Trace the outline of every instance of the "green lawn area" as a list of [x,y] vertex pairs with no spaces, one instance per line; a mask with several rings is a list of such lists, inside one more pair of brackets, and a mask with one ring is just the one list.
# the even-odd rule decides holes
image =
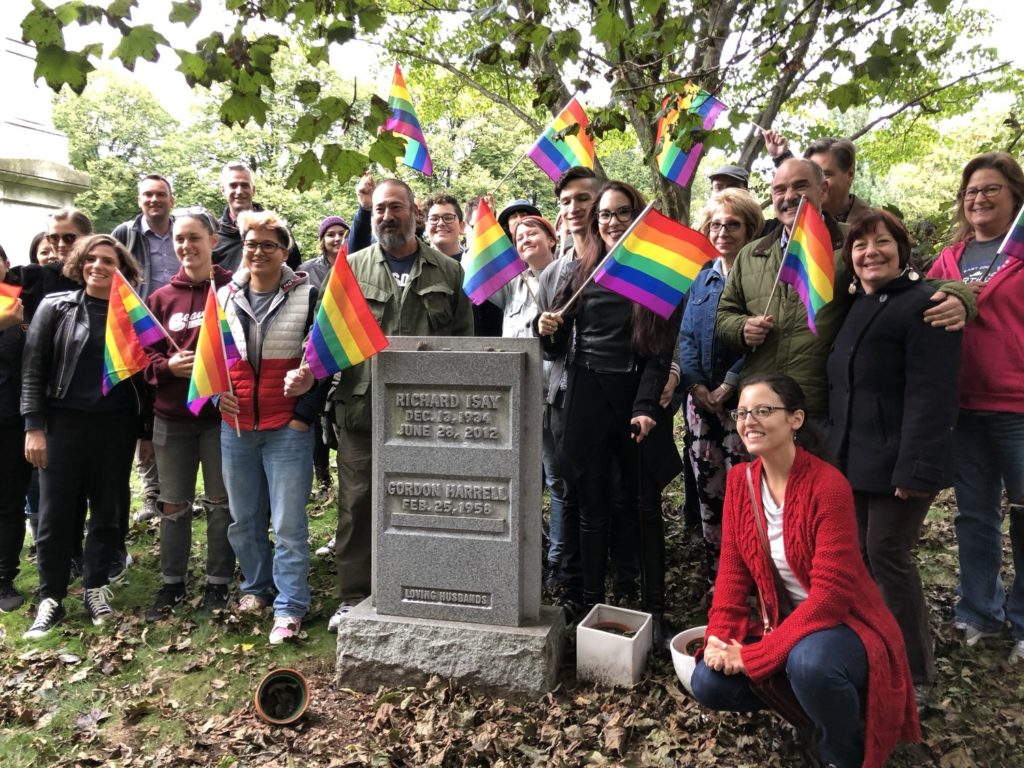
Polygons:
[[[667,659],[653,658],[646,679],[635,688],[610,690],[575,682],[571,643],[558,689],[540,700],[519,702],[488,698],[438,679],[425,688],[357,693],[334,683],[334,638],[325,628],[334,607],[332,562],[313,557],[311,574],[313,606],[300,641],[273,648],[266,643],[270,619],[198,614],[203,563],[204,519],[196,519],[192,566],[196,576],[188,605],[170,618],[149,626],[142,618],[158,587],[157,523],[135,525],[128,546],[136,562],[113,591],[119,620],[99,629],[87,624],[78,587],[65,603],[69,616],[44,642],[22,641],[36,603],[0,618],[0,764],[5,768],[52,765],[208,766],[365,765],[517,766],[522,765],[796,766],[804,759],[784,728],[770,715],[721,715],[701,709],[682,691]],[[932,511],[920,552],[937,643],[940,680],[923,715],[926,746],[915,755],[902,747],[890,762],[893,766],[930,765],[957,768],[1024,765],[1024,669],[1006,666],[1010,635],[965,649],[950,623],[957,566],[950,499],[943,498]],[[674,484],[667,495],[670,618],[678,629],[705,621],[699,544],[677,519],[681,493]],[[260,677],[279,665],[300,669],[310,681],[312,701],[307,717],[295,728],[268,727],[257,720],[251,698]],[[312,547],[322,544],[334,529],[335,510],[310,504]],[[29,595],[36,586],[35,565],[26,558],[16,586]]]

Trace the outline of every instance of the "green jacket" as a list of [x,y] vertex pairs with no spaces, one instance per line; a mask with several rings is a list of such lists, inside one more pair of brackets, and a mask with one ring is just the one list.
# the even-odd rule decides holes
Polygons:
[[[803,389],[810,415],[824,417],[828,412],[828,387],[826,364],[830,348],[854,298],[848,291],[853,275],[841,258],[841,246],[848,227],[826,218],[834,250],[835,272],[833,299],[817,313],[815,334],[810,331],[803,302],[792,287],[781,284],[777,287],[769,310],[766,306],[782,261],[781,230],[746,245],[740,252],[730,272],[718,307],[716,326],[718,337],[735,350],[746,354],[741,376],[772,373],[781,373],[791,376]],[[748,317],[766,314],[773,315],[774,326],[763,344],[752,350],[743,341],[743,326]],[[930,281],[936,288],[957,296],[966,307],[969,318],[976,314],[976,305],[970,292],[962,283]]]
[[[472,336],[474,331],[472,306],[462,287],[464,271],[458,262],[421,243],[406,286],[402,289],[397,285],[379,243],[349,255],[348,261],[372,312],[385,334],[389,336]],[[369,361],[343,371],[331,398],[336,404],[337,426],[350,430],[365,431],[371,430],[371,417],[369,391],[371,380]]]

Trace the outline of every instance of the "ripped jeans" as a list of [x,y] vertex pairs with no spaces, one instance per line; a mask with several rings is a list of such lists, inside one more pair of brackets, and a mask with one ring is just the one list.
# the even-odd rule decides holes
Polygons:
[[202,465],[204,492],[201,502],[207,515],[206,582],[212,584],[230,584],[234,573],[235,557],[227,536],[227,530],[231,521],[221,467],[220,422],[177,422],[155,417],[153,440],[160,481],[160,566],[162,582],[166,584],[182,584],[186,582],[192,542],[192,509],[199,466]]

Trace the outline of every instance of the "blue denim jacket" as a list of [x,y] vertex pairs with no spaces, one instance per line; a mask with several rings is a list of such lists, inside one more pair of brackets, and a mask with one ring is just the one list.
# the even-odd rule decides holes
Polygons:
[[686,389],[695,384],[704,384],[711,390],[723,383],[736,384],[743,364],[744,356],[737,354],[716,338],[715,329],[717,308],[726,283],[720,256],[712,262],[711,266],[700,271],[689,292],[680,330],[680,350],[681,386]]

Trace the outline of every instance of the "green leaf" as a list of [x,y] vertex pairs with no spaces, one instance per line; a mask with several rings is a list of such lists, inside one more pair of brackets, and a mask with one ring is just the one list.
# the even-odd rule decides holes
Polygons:
[[182,49],[174,49],[180,60],[177,70],[183,73],[188,84],[193,87],[197,84],[199,84],[209,87],[212,81],[209,76],[207,60],[198,55]]
[[326,178],[319,159],[312,150],[308,150],[303,153],[286,181],[286,186],[303,191],[309,190],[318,182]]
[[318,82],[313,80],[304,79],[295,84],[294,92],[300,103],[307,106],[313,103],[319,96],[322,88]]
[[81,0],[71,0],[73,1],[64,3],[54,8],[53,11],[61,26],[67,26],[77,20],[79,15],[79,10],[82,5]]
[[356,38],[356,31],[354,26],[349,20],[342,20],[331,23],[327,27],[324,34],[325,42],[331,43],[342,44]]
[[34,44],[39,49],[48,46],[64,46],[64,39],[62,26],[58,21],[56,16],[50,8],[38,7],[25,16],[21,24],[22,34],[22,40],[26,43]]
[[95,69],[86,56],[74,51],[65,51],[61,46],[49,45],[37,50],[36,59],[35,78],[44,78],[51,89],[59,92],[62,86],[66,84],[77,94],[81,94],[85,89],[88,74]]
[[362,174],[368,166],[369,158],[365,155],[354,150],[344,148],[336,144],[329,144],[324,147],[321,160],[323,166],[334,181],[343,184],[349,180]]
[[229,126],[237,124],[244,126],[248,123],[250,119],[254,119],[259,125],[264,125],[266,121],[268,105],[255,93],[240,93],[236,91],[221,105],[219,112],[220,120]]
[[168,17],[170,22],[177,23],[184,23],[187,27],[191,25],[198,16],[201,10],[201,4],[200,0],[175,0],[172,4],[172,8]]
[[116,18],[125,19],[129,17],[133,8],[138,6],[137,0],[114,0],[106,7],[107,14]]
[[405,154],[405,138],[389,131],[385,131],[380,133],[370,147],[368,154],[371,161],[379,164],[390,170],[394,170],[397,166],[397,159]]
[[361,9],[357,13],[360,26],[364,32],[369,34],[377,31],[383,26],[387,19],[383,8],[379,7],[375,4],[371,4]]
[[111,58],[118,58],[128,70],[133,71],[137,59],[142,58],[151,62],[157,61],[159,57],[157,45],[169,46],[167,39],[155,30],[151,24],[144,24],[132,28],[121,40],[111,53]]

